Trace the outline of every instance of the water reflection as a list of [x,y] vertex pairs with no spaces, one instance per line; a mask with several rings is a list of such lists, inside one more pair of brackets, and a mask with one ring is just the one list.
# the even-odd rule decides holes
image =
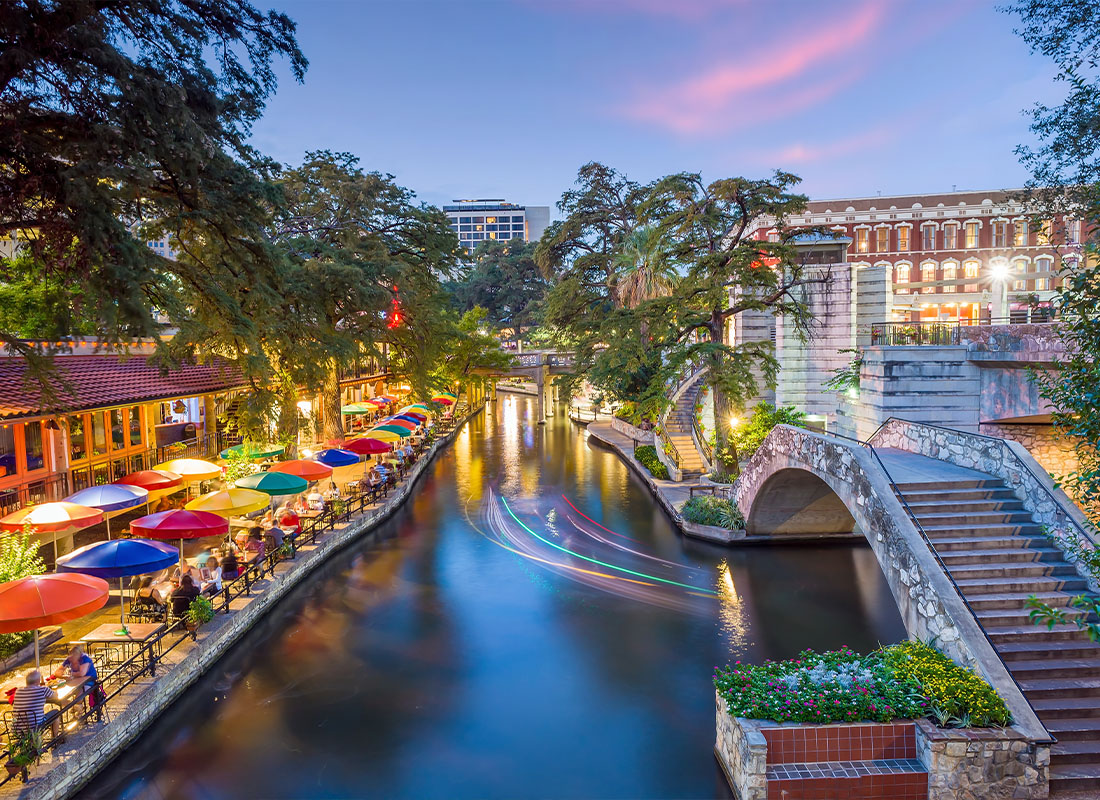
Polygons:
[[90,797],[164,798],[317,797],[711,797],[724,791],[712,761],[713,715],[712,667],[730,659],[784,658],[807,646],[868,648],[903,635],[896,608],[870,550],[848,546],[727,549],[680,538],[633,474],[614,456],[561,417],[539,426],[533,399],[511,397],[477,420],[431,468],[408,505],[373,538],[334,560],[267,618],[84,793]]

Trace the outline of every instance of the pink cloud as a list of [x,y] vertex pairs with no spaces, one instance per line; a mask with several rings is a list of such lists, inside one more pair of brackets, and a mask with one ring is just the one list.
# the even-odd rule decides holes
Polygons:
[[[719,133],[736,125],[738,106],[752,102],[752,115],[769,107],[784,107],[789,114],[826,99],[857,78],[860,71],[849,69],[841,81],[829,75],[830,63],[851,55],[874,34],[885,15],[885,5],[877,0],[866,0],[849,15],[809,30],[789,40],[778,40],[749,58],[719,63],[696,75],[650,92],[621,110],[625,117],[654,124],[682,134]],[[812,72],[817,81],[808,88],[802,85]]]

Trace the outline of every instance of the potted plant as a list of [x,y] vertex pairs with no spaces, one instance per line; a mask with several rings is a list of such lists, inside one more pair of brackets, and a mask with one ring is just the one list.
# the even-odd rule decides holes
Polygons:
[[12,741],[9,760],[4,764],[9,776],[20,775],[23,782],[27,782],[28,778],[27,768],[38,761],[44,749],[44,740],[43,731],[36,729],[29,729],[18,733]]
[[294,549],[292,544],[288,541],[286,541],[278,548],[277,553],[281,560],[286,560],[291,559],[294,554]]
[[210,600],[203,596],[198,596],[191,601],[185,616],[185,625],[188,631],[194,632],[197,628],[213,619],[215,611]]

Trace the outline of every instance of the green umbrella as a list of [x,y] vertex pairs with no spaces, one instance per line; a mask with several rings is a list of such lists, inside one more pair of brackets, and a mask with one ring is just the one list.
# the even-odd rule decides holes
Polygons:
[[[371,430],[387,431],[402,437],[407,437],[412,435],[412,431],[401,426],[393,425],[380,425]],[[369,431],[367,435],[371,435]]]
[[267,458],[283,454],[285,450],[284,446],[272,444],[244,443],[227,448],[219,454],[221,458],[227,459],[234,455],[244,455],[250,459],[258,459]]
[[342,407],[342,414],[353,414],[370,413],[376,411],[377,407],[371,404],[361,403],[352,403]]
[[237,488],[256,490],[273,496],[297,494],[306,490],[308,483],[305,479],[288,473],[278,472],[262,472],[249,475],[239,479],[234,483]]

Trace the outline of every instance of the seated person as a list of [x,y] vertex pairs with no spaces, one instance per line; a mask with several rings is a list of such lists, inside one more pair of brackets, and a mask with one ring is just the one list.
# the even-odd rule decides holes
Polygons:
[[257,526],[249,529],[249,538],[245,550],[245,557],[248,564],[255,564],[262,563],[265,553],[265,545],[262,528]]
[[316,487],[314,491],[309,494],[306,499],[310,509],[320,512],[324,512],[324,500],[321,494]]
[[284,539],[284,532],[279,526],[274,526],[264,530],[266,544],[270,540],[270,545],[273,550],[276,550],[281,547]]
[[228,548],[220,560],[221,580],[231,580],[236,578],[240,573],[240,568],[238,559],[234,548]]
[[200,572],[201,576],[200,593],[213,596],[222,590],[222,570],[217,558],[213,555],[208,557],[204,567]]
[[267,529],[274,527],[276,523],[275,512],[269,508],[261,518],[258,523],[262,528]]
[[325,499],[337,499],[341,496],[338,488],[334,481],[330,481],[329,486],[325,493]]
[[14,727],[17,732],[36,729],[48,721],[54,738],[60,738],[60,715],[57,709],[45,714],[44,706],[47,702],[60,706],[61,702],[54,690],[44,685],[41,672],[36,669],[27,673],[25,686],[16,688],[11,700],[12,706]]
[[73,646],[59,670],[52,677],[58,678],[65,677],[69,684],[86,689],[98,679],[97,671],[93,659],[84,650],[82,645],[78,644]]
[[200,574],[198,569],[188,563],[181,551],[180,561],[176,569],[173,573],[171,579],[174,584],[178,586],[182,582],[182,577],[187,576],[191,577],[193,583],[197,583],[200,579]]
[[292,506],[283,505],[277,513],[278,526],[289,536],[292,538],[301,532],[300,520],[296,511]]
[[414,459],[414,453],[413,449],[411,445],[406,444],[402,449],[402,451],[407,461],[407,462],[411,463]]
[[195,584],[190,575],[184,575],[181,579],[180,585],[173,591],[170,598],[173,617],[183,617],[187,612],[193,599],[199,596],[200,590]]

